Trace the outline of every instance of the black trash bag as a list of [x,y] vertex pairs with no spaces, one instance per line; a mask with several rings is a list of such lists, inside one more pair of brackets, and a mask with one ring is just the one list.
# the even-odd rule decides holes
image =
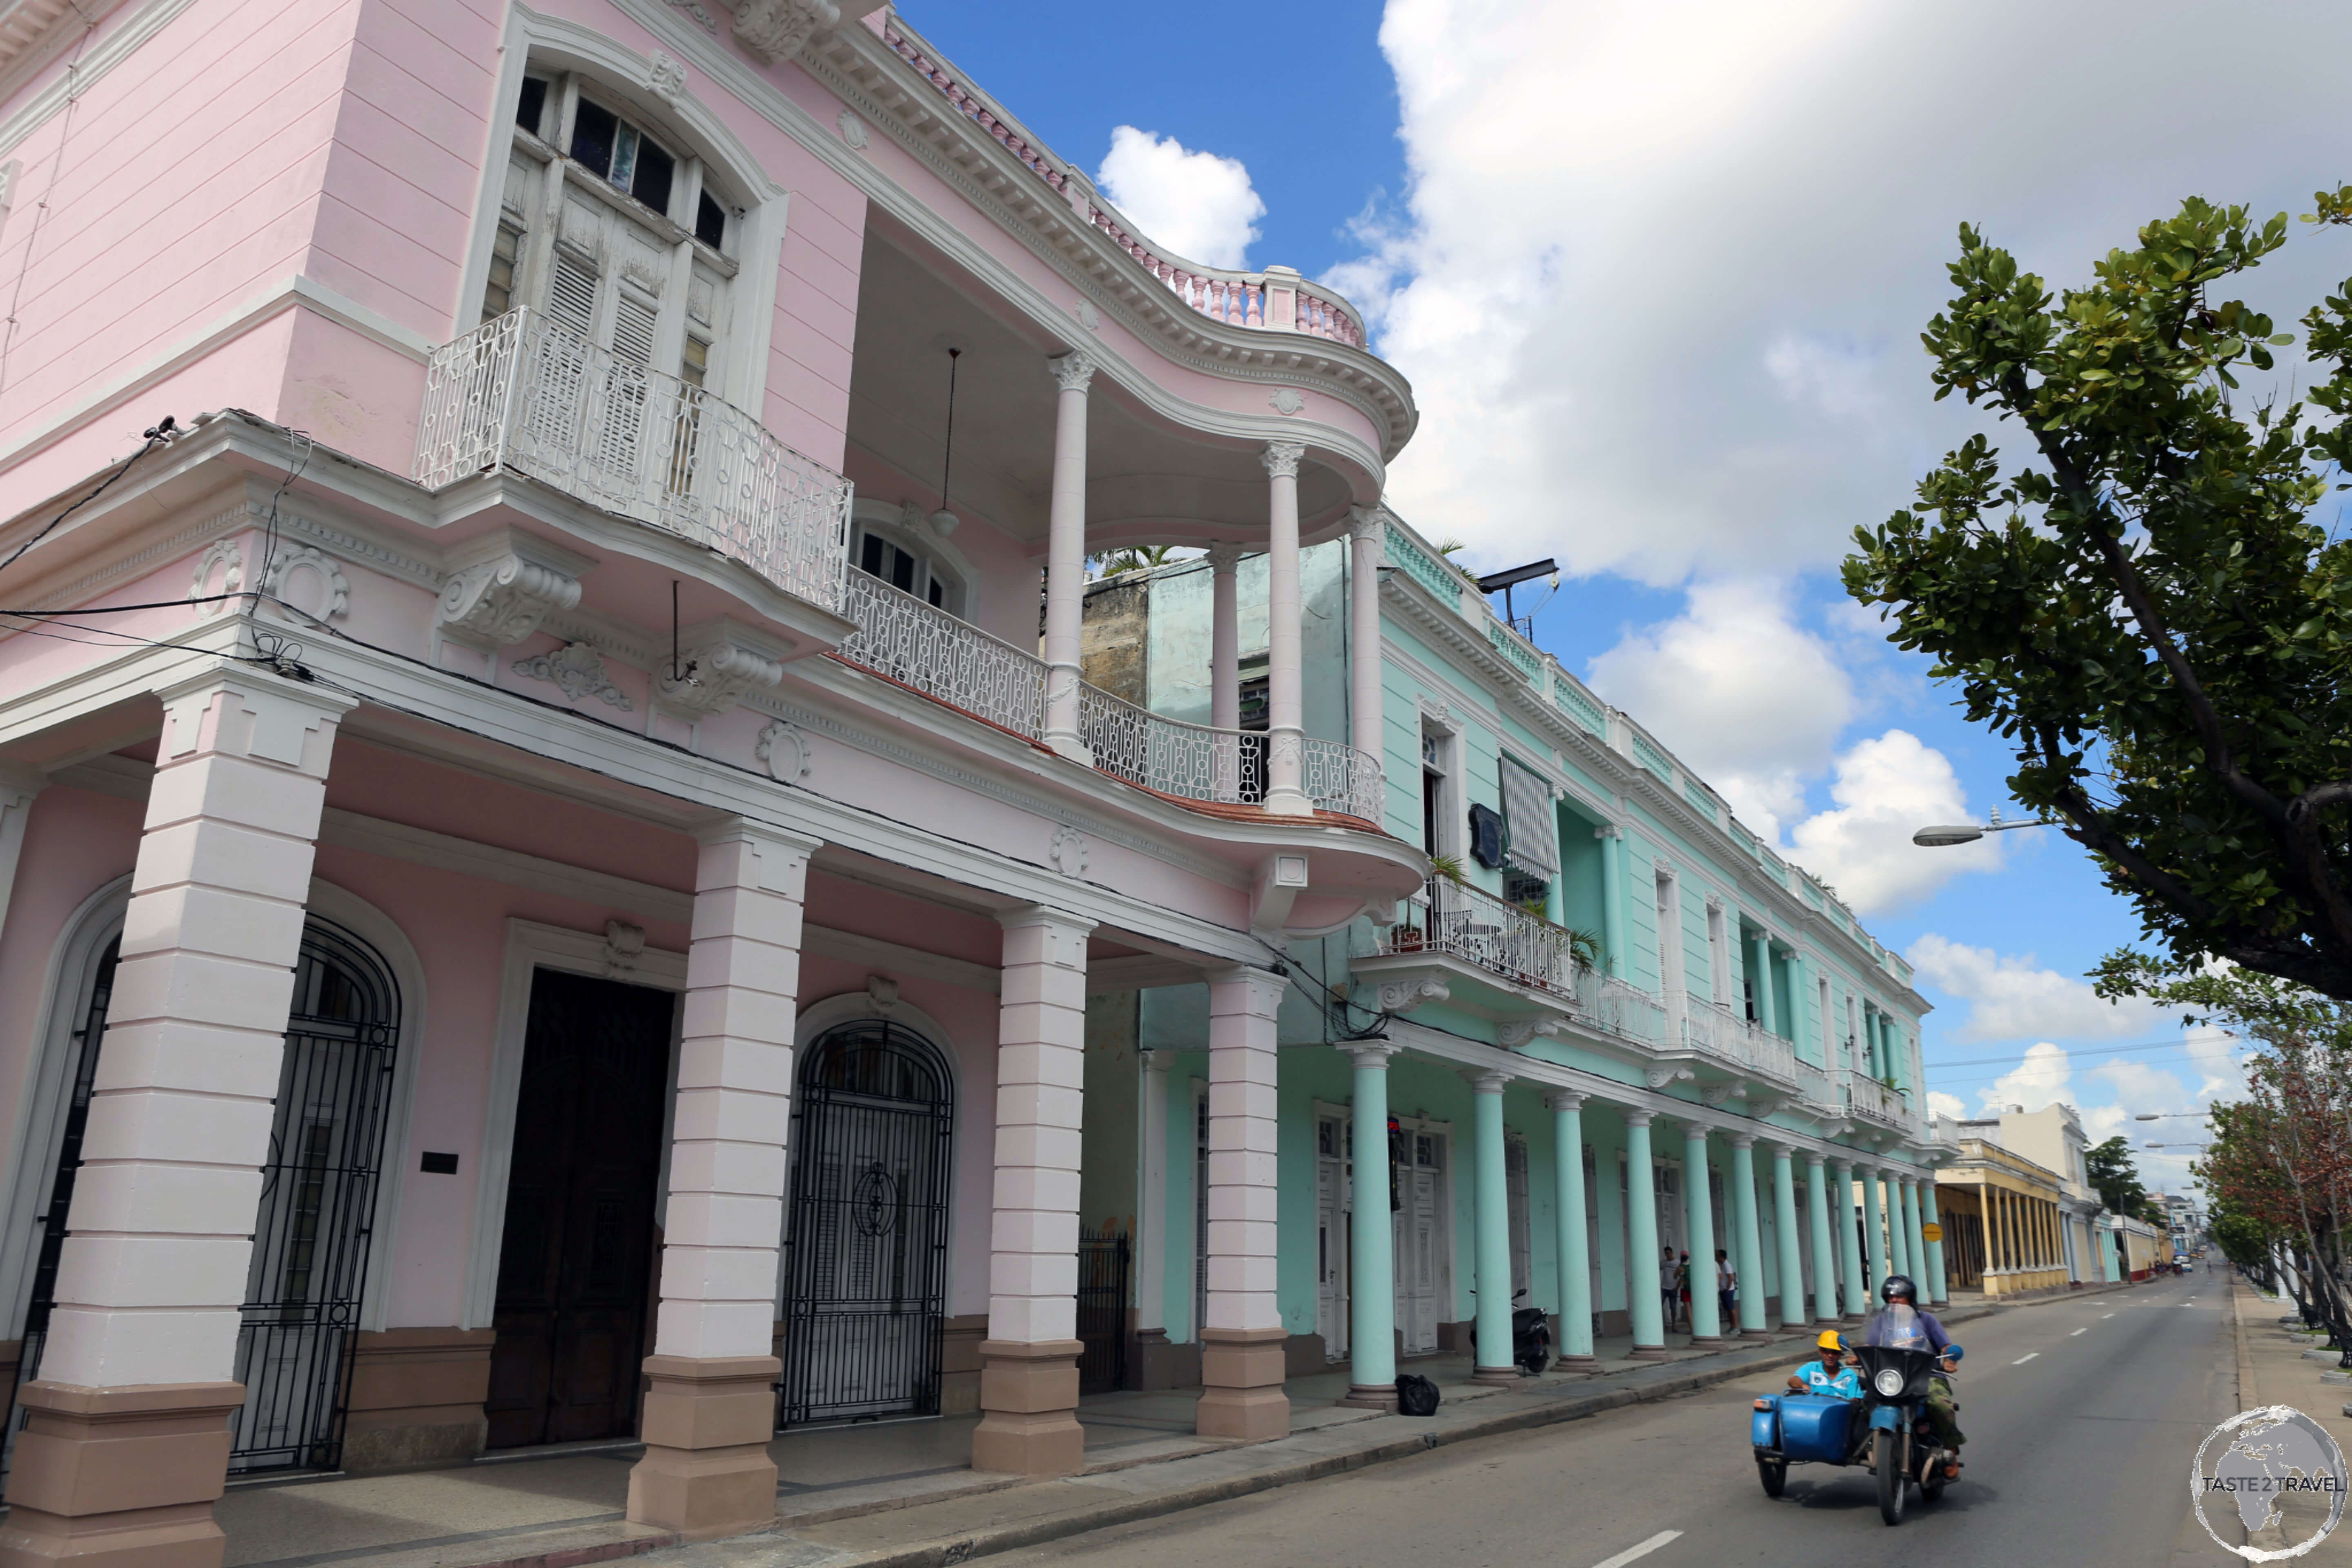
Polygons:
[[1438,1387],[1431,1378],[1418,1374],[1406,1373],[1399,1376],[1396,1382],[1400,1415],[1423,1417],[1433,1416],[1438,1408],[1440,1400]]

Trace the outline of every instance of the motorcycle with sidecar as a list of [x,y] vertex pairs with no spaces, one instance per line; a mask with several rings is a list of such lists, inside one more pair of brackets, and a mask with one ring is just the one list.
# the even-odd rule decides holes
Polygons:
[[[1814,1463],[1870,1468],[1876,1476],[1880,1516],[1890,1526],[1901,1522],[1909,1492],[1916,1488],[1923,1501],[1936,1501],[1948,1485],[1956,1454],[1941,1447],[1925,1410],[1938,1357],[1921,1342],[1852,1344],[1864,1390],[1862,1401],[1802,1394],[1784,1394],[1755,1398],[1751,1414],[1751,1442],[1762,1488],[1769,1498],[1781,1496],[1790,1465]],[[1957,1357],[1958,1346],[1943,1352]]]

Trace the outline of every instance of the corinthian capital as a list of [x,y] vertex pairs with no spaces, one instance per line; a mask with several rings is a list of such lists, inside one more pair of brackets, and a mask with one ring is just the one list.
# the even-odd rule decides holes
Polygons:
[[1097,363],[1082,351],[1073,351],[1049,359],[1048,366],[1060,389],[1065,392],[1087,393],[1097,367]]
[[732,33],[737,44],[763,64],[796,58],[816,32],[832,29],[840,20],[836,6],[826,0],[735,0]]
[[1295,479],[1306,448],[1302,443],[1276,441],[1268,443],[1262,456],[1262,461],[1270,479]]

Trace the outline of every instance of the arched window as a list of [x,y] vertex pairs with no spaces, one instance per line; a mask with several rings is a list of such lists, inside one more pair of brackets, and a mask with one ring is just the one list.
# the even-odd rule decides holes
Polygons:
[[856,522],[851,561],[861,570],[952,616],[966,616],[964,585],[960,573],[908,530],[861,519]]
[[724,372],[740,215],[705,163],[625,100],[579,73],[530,70],[522,83],[482,301],[484,321],[529,305],[551,324],[620,358],[715,391]]

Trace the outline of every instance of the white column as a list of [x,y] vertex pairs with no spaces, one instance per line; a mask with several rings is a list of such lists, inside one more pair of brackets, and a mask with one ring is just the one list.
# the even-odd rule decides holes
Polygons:
[[702,1537],[758,1528],[773,1520],[776,1468],[766,1449],[774,1429],[774,1384],[782,1366],[772,1352],[774,1285],[779,1274],[804,885],[814,841],[738,818],[701,832],[682,1026],[654,1354],[645,1360],[644,1456],[630,1474],[628,1518]]
[[988,1338],[982,1343],[982,1421],[973,1434],[973,1468],[1033,1475],[1071,1473],[1083,1464],[1083,1436],[1075,1419],[1077,1394],[1076,1303],[1087,935],[1092,922],[1034,907],[1002,915],[1003,951],[1001,981]]
[[1206,551],[1212,572],[1211,725],[1221,730],[1237,730],[1240,724],[1240,637],[1238,622],[1237,566],[1244,552],[1236,545],[1218,544]]
[[1478,1069],[1463,1073],[1474,1090],[1474,1136],[1475,1330],[1473,1382],[1517,1385],[1518,1373],[1513,1359],[1513,1289],[1507,1205],[1507,1161],[1503,1097],[1511,1077],[1506,1073]]
[[1288,982],[1265,970],[1238,966],[1209,975],[1209,1127],[1205,1317],[1202,1330],[1203,1392],[1196,1406],[1196,1429],[1202,1436],[1245,1439],[1282,1436],[1289,1430],[1289,1406],[1284,1392],[1284,1330],[1277,1295],[1278,1252],[1276,1013]]
[[1048,667],[1045,742],[1057,752],[1085,763],[1092,761],[1080,731],[1081,633],[1085,576],[1087,392],[1097,364],[1080,351],[1053,358],[1048,363],[1059,387],[1049,508],[1044,658]]
[[1773,1146],[1773,1197],[1780,1288],[1778,1295],[1782,1327],[1802,1327],[1811,1317],[1803,1282],[1802,1256],[1793,1175],[1792,1147],[1784,1143]]
[[40,1378],[18,1392],[30,1422],[16,1442],[0,1552],[11,1560],[110,1560],[132,1531],[142,1562],[220,1561],[223,1537],[209,1510],[225,1483],[230,1413],[243,1403],[236,1353],[314,854],[333,741],[348,699],[247,668],[213,668],[163,691],[163,730],[135,864],[99,1077],[95,1079]]
[[[1769,1338],[1769,1321],[1764,1309],[1763,1262],[1759,1205],[1754,1176],[1753,1153],[1756,1134],[1743,1131],[1733,1133],[1731,1168],[1733,1246],[1731,1249],[1736,1275],[1736,1311],[1738,1331],[1744,1337]],[[1735,1326],[1728,1323],[1722,1325],[1727,1333]]]
[[1269,769],[1265,810],[1272,815],[1309,815],[1314,807],[1304,791],[1302,637],[1303,604],[1300,574],[1297,474],[1305,448],[1297,442],[1270,442],[1261,458],[1270,480],[1268,545],[1268,634]]
[[1350,547],[1349,643],[1351,745],[1367,758],[1381,759],[1384,751],[1379,580],[1384,548],[1385,517],[1379,508],[1359,508],[1353,513]]
[[1597,1366],[1593,1347],[1591,1284],[1580,1111],[1586,1097],[1578,1091],[1556,1090],[1548,1099],[1555,1116],[1555,1199],[1561,1324],[1559,1362],[1562,1370],[1583,1370]]

